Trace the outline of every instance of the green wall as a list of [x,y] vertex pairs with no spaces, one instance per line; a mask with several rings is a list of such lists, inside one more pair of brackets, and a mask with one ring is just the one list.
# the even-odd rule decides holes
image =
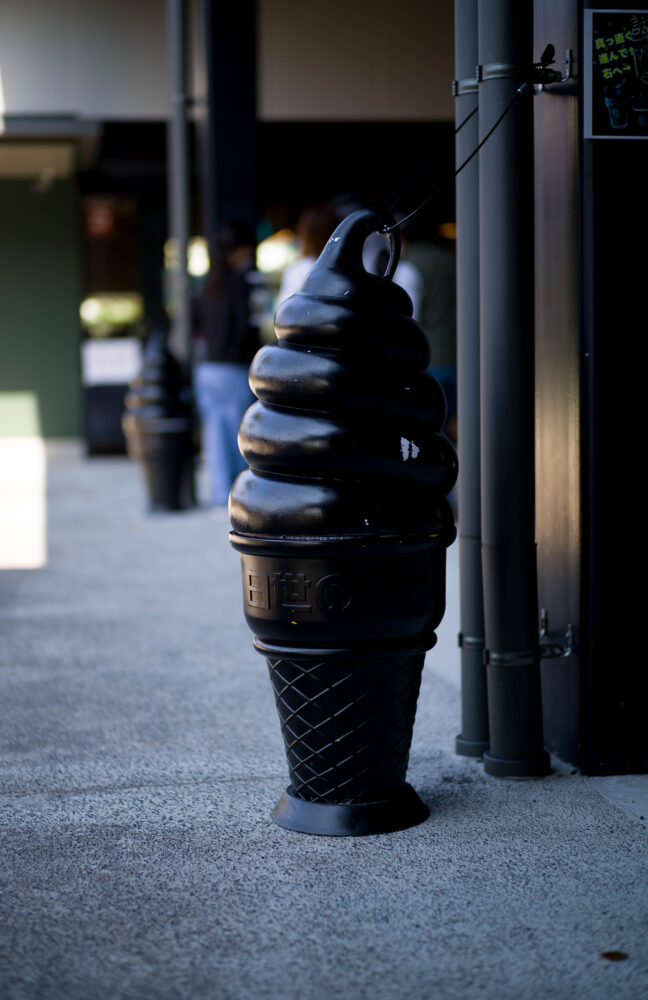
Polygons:
[[75,180],[59,179],[44,191],[35,191],[33,181],[0,180],[0,436],[19,436],[37,434],[47,437],[81,436],[82,432],[81,389],[79,362],[80,332],[78,314],[80,290],[79,214]]

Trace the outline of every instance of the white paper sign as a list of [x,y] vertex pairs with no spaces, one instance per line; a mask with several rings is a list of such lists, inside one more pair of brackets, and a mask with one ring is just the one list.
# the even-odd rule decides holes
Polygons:
[[84,340],[81,346],[82,384],[86,386],[113,384],[129,384],[140,371],[142,358],[141,342],[135,338],[116,338],[103,340]]

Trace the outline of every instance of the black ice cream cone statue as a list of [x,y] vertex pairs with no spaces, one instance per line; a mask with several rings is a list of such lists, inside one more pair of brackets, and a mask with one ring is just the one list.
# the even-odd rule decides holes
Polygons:
[[125,412],[121,420],[129,456],[141,462],[148,499],[148,509],[152,512],[179,510],[195,506],[194,467],[196,453],[195,426],[190,385],[183,376],[180,365],[167,348],[164,332],[156,329],[149,338],[144,351],[142,369],[130,386],[125,399]]
[[369,210],[347,216],[332,236],[300,291],[281,304],[276,315],[277,345],[262,347],[252,363],[250,381],[258,400],[246,413],[239,434],[240,448],[250,468],[238,477],[230,494],[231,542],[241,554],[244,610],[258,650],[267,658],[287,753],[291,784],[272,814],[277,824],[313,834],[356,835],[395,831],[423,821],[429,812],[405,779],[424,655],[436,643],[435,631],[445,611],[445,549],[456,537],[452,513],[446,497],[457,477],[454,448],[441,432],[446,404],[439,383],[425,372],[428,356],[427,340],[412,316],[412,304],[404,290],[392,282],[400,248],[397,233],[390,233],[391,255],[385,276],[367,274],[362,262],[364,240],[391,221]]

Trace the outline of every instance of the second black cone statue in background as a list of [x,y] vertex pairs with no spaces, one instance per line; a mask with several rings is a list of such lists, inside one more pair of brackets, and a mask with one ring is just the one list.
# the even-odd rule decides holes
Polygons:
[[391,281],[398,261],[398,234],[390,233],[391,257],[385,277],[368,274],[361,263],[365,238],[392,222],[371,210],[352,214],[338,226],[300,291],[280,305],[275,319],[278,344],[261,348],[252,363],[250,383],[259,400],[246,412],[238,441],[250,468],[235,481],[230,498],[231,542],[241,554],[245,618],[255,635],[255,646],[267,658],[288,757],[290,785],[272,814],[281,826],[314,834],[355,835],[388,832],[414,825],[427,817],[428,809],[405,779],[424,656],[436,641],[435,631],[445,611],[445,551],[456,535],[451,508],[445,498],[457,478],[454,448],[441,432],[446,404],[438,382],[425,372],[429,351],[406,292]]
[[125,411],[121,420],[129,456],[141,462],[148,500],[148,511],[155,512],[182,510],[195,505],[194,465],[197,451],[195,422],[190,384],[183,374],[180,364],[168,349],[165,333],[158,328],[152,332],[145,346],[141,371],[131,384],[125,399]]

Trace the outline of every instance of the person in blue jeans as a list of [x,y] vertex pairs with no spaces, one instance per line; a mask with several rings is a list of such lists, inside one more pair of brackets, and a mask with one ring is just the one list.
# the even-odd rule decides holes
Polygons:
[[243,415],[255,398],[248,384],[249,365],[260,344],[256,329],[250,322],[248,273],[254,267],[255,235],[251,228],[240,222],[223,227],[213,248],[210,271],[201,293],[194,302],[194,333],[202,342],[202,358],[194,368],[194,390],[202,427],[202,449],[208,476],[209,502],[214,505],[226,505],[233,481],[246,465],[239,451],[237,441],[238,431]]

